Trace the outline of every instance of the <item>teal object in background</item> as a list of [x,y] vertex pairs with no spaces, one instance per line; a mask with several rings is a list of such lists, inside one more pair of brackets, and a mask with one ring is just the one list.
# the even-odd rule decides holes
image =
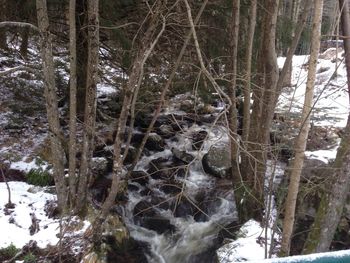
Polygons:
[[345,250],[341,251],[324,253],[313,254],[302,256],[297,256],[281,258],[268,259],[257,261],[247,261],[247,263],[350,263],[350,250]]

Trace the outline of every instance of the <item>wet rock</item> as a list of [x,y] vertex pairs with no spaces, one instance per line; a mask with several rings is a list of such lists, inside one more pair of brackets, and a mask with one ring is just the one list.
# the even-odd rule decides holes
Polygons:
[[330,171],[331,173],[331,168],[324,162],[320,160],[316,159],[305,159],[301,176],[301,183],[305,183],[310,182],[317,183],[324,180],[327,176],[328,178]]
[[199,150],[202,146],[208,134],[207,132],[203,130],[196,133],[192,134],[192,141],[193,141],[192,145],[192,149],[195,150]]
[[[131,146],[130,146],[128,150],[127,156],[125,157],[124,164],[132,164],[136,158],[137,154],[137,149],[135,147]],[[122,154],[124,154],[125,148],[122,149]]]
[[164,233],[169,232],[173,233],[176,229],[176,227],[175,226],[171,224],[170,220],[164,217],[160,216],[155,216],[153,217],[144,217],[141,222],[141,226],[142,226],[148,229],[155,231],[159,234],[163,234]]
[[[162,204],[161,202],[156,204],[153,204],[152,202],[144,201],[145,200],[138,202],[134,208],[133,215],[134,213],[134,219],[137,224],[148,229],[154,230],[155,231],[159,234],[165,233],[170,231],[171,232],[175,231],[175,227],[170,223],[170,220],[164,217],[159,215],[155,207],[156,207]],[[155,199],[154,198],[153,202],[160,201]]]
[[146,255],[150,255],[149,247],[146,243],[139,241],[134,240],[133,238],[129,238],[129,239],[125,241],[121,244],[117,244],[108,251],[107,258],[107,262],[130,263],[148,263],[148,261]]
[[213,145],[208,152],[203,156],[202,163],[204,171],[209,174],[220,178],[226,178],[230,177],[230,170],[231,166],[230,155],[230,150],[228,144],[220,143]]
[[177,217],[181,217],[185,218],[190,216],[195,217],[196,214],[201,212],[198,209],[195,204],[196,202],[193,200],[189,201],[186,197],[183,197],[179,200],[175,200],[178,202],[174,203],[175,208],[174,212],[174,216]]
[[151,133],[149,136],[145,145],[145,149],[146,148],[151,151],[163,151],[164,149],[164,142],[163,138],[159,135],[155,133]]
[[185,151],[182,151],[176,148],[172,148],[171,150],[174,155],[174,157],[183,162],[187,164],[191,163],[195,158],[190,154]]
[[108,160],[106,158],[100,157],[94,157],[96,158],[92,158],[91,168],[92,172],[93,173],[95,177],[97,177],[101,176],[106,175],[107,171]]
[[163,138],[168,139],[174,136],[175,136],[175,131],[174,131],[172,126],[167,124],[164,124],[162,125],[157,129],[159,134],[163,137]]
[[188,126],[188,122],[181,120],[177,120],[177,121],[171,124],[172,129],[176,132],[182,131],[184,129]]
[[132,171],[130,177],[130,181],[139,183],[140,185],[144,186],[148,184],[149,180],[149,176],[146,172],[142,171]]
[[197,194],[195,198],[198,206],[201,211],[195,215],[194,219],[198,222],[204,222],[208,221],[211,216],[217,213],[220,213],[232,216],[232,222],[237,220],[237,215],[235,209],[234,202],[235,204],[234,196],[234,192],[231,180],[219,179],[212,188],[205,191],[202,191]]
[[128,189],[128,191],[132,191],[130,192],[135,191],[139,191],[139,187],[136,185],[132,183],[128,183],[128,187],[127,185]]
[[111,187],[112,181],[111,179],[104,176],[102,176],[97,179],[91,187],[91,193],[93,197],[93,199],[97,201],[98,202],[103,202],[107,196],[109,192],[109,188]]
[[[154,179],[160,179],[167,180],[175,176],[176,172],[176,169],[168,159],[160,157],[160,158],[153,160],[149,163],[149,167],[150,167],[147,171],[148,174]],[[170,167],[172,167],[174,168],[170,168]]]
[[140,145],[143,139],[144,135],[145,134],[141,133],[137,132],[139,133],[133,133],[132,137],[131,142],[133,145]]
[[179,109],[185,112],[192,112],[194,111],[194,107],[195,105],[193,101],[189,99],[187,99],[180,102],[180,104]]
[[174,196],[178,194],[182,191],[182,184],[178,182],[174,181],[168,181],[170,182],[163,183],[159,185],[158,189],[166,194],[174,195]]
[[[20,181],[24,182],[26,181],[26,177],[24,172],[16,169],[11,169],[7,167],[6,169],[6,166],[4,170],[3,168],[4,176],[8,182],[11,181]],[[0,176],[0,182],[4,182],[4,180],[3,176]],[[4,167],[6,165],[0,164],[0,167]]]

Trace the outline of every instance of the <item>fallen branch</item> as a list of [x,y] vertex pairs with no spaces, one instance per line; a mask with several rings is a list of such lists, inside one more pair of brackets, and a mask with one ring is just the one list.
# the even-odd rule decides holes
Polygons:
[[18,27],[25,28],[27,27],[31,29],[36,32],[39,32],[39,28],[36,26],[30,23],[24,22],[19,22],[7,21],[3,21],[5,22],[0,22],[0,28],[9,26],[10,27]]
[[26,66],[21,66],[23,65],[19,66],[2,71],[0,71],[0,77],[1,77],[5,76],[14,72],[21,71],[27,71],[34,74],[38,72],[38,70],[34,68]]

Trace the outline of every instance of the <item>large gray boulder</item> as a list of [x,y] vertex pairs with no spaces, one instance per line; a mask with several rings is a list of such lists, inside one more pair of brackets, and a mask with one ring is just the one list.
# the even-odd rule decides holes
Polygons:
[[231,168],[230,151],[229,145],[225,143],[218,143],[213,145],[207,153],[203,156],[202,161],[202,165],[205,172],[211,175],[221,178],[226,178],[231,176],[230,169]]

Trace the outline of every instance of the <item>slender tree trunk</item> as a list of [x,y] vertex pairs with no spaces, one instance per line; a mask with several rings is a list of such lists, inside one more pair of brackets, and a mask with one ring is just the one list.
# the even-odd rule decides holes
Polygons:
[[247,45],[245,57],[246,67],[246,75],[244,89],[244,104],[243,123],[242,140],[244,142],[248,140],[249,133],[250,119],[250,111],[251,103],[250,105],[251,95],[251,87],[252,55],[254,39],[256,22],[257,0],[251,0],[250,10],[249,17],[249,25],[247,37]]
[[62,146],[62,141],[63,137],[59,121],[59,116],[55,83],[54,69],[54,65],[52,53],[52,40],[49,28],[49,23],[47,9],[46,0],[36,0],[37,15],[38,21],[38,25],[41,37],[40,41],[41,53],[43,64],[44,86],[44,93],[46,101],[46,105],[51,145],[53,168],[53,174],[55,182],[58,202],[58,206],[61,211],[65,211],[67,207],[67,199],[68,195],[64,175],[64,150]]
[[[230,86],[228,90],[228,95],[232,103],[230,106],[228,114],[229,126],[230,147],[231,155],[231,169],[233,181],[235,192],[235,198],[238,215],[241,223],[244,223],[246,219],[246,207],[241,205],[242,204],[241,200],[245,197],[246,193],[246,189],[239,170],[239,164],[238,157],[239,159],[238,144],[239,142],[237,134],[237,124],[236,93],[237,65],[238,37],[239,30],[240,12],[240,1],[232,0],[232,6],[231,25],[229,34],[230,38],[230,49],[231,53],[228,71],[232,74]],[[254,27],[255,24],[253,20]]]
[[252,110],[249,137],[246,147],[248,152],[242,159],[242,169],[241,167],[243,181],[248,195],[241,201],[241,205],[246,207],[246,218],[241,220],[247,220],[253,217],[258,220],[262,220],[263,203],[263,189],[266,166],[267,147],[268,149],[270,123],[268,120],[269,116],[267,114],[270,107],[273,107],[272,102],[274,98],[275,91],[274,89],[276,85],[278,77],[277,56],[276,58],[275,43],[276,25],[278,10],[278,0],[265,0],[263,6],[264,17],[263,21],[262,38],[262,42],[260,52],[260,68],[258,73],[259,77],[259,88],[254,89],[253,96],[254,102],[252,106]]
[[[304,254],[328,251],[334,236],[337,227],[339,223],[350,188],[350,115],[349,113],[347,124],[343,135],[341,141],[333,167],[335,171],[334,178],[334,182],[329,193],[323,194],[313,226],[304,247]],[[350,79],[350,28],[349,5],[347,0],[339,0],[339,6],[342,11],[341,16],[341,24],[343,35],[347,37],[343,39],[344,45],[347,75],[348,83]],[[348,89],[350,92],[350,87],[348,84]]]
[[20,52],[21,56],[25,59],[27,59],[28,50],[29,36],[29,28],[23,28],[21,34],[21,39],[22,37],[20,48]]
[[86,93],[85,104],[84,123],[83,146],[81,164],[80,168],[77,195],[77,201],[76,206],[77,212],[82,212],[86,206],[87,188],[90,176],[90,166],[92,157],[94,140],[97,100],[96,86],[98,81],[99,49],[99,19],[98,8],[99,0],[89,0],[88,3],[88,63],[87,74]]
[[301,121],[302,125],[299,134],[296,139],[294,148],[295,156],[291,166],[291,172],[287,198],[285,204],[285,211],[283,225],[283,231],[281,247],[281,255],[288,256],[290,251],[290,244],[295,218],[295,210],[299,187],[301,172],[304,162],[306,145],[310,126],[310,113],[312,109],[317,63],[320,46],[323,0],[314,0],[314,10],[312,28],[311,47],[308,76],[306,86],[305,97]]
[[77,103],[77,114],[79,119],[83,120],[84,113],[85,107],[87,75],[88,55],[88,38],[87,19],[88,21],[87,14],[87,0],[76,0],[76,36],[77,58],[77,98],[79,99],[79,103]]
[[[253,89],[253,96],[254,102],[252,108],[251,121],[249,131],[249,138],[245,142],[247,153],[242,153],[242,161],[241,168],[242,174],[247,186],[254,190],[258,186],[258,192],[255,192],[256,200],[253,204],[246,204],[249,206],[261,211],[262,207],[262,189],[263,181],[266,169],[266,156],[269,145],[269,136],[270,128],[273,117],[275,107],[279,96],[282,90],[284,80],[291,67],[292,59],[312,5],[312,1],[306,1],[295,31],[293,40],[287,54],[286,60],[277,81],[276,82],[275,76],[277,69],[277,64],[273,63],[264,64],[267,58],[266,54],[270,53],[274,53],[273,48],[268,48],[268,44],[262,42],[261,54],[263,54],[258,72],[260,88]],[[263,37],[267,37],[272,25],[265,22],[263,32],[267,31]],[[247,219],[252,216],[259,216],[259,212],[252,214],[253,209],[246,209],[248,212]],[[275,61],[274,55],[270,54],[270,60]],[[274,45],[272,40],[269,45]],[[265,74],[269,72],[271,74]]]
[[[178,68],[191,38],[192,34],[192,30],[190,29],[185,38],[185,40],[178,56],[171,73],[163,89],[160,97],[160,101],[155,111],[154,111],[152,119],[150,124],[142,140],[137,152],[135,159],[132,164],[130,171],[132,171],[136,165],[141,156],[143,150],[149,136],[160,113],[165,100],[165,97],[176,74]],[[195,19],[194,24],[197,24],[209,0],[205,0],[202,5]]]
[[[4,28],[0,28],[0,49],[6,50],[8,48],[7,44],[6,33],[6,29]],[[6,19],[6,0],[0,0],[0,22],[5,21]]]
[[163,20],[163,26],[161,30],[154,41],[152,41],[152,37],[156,30],[159,21],[161,17],[162,8],[162,4],[158,3],[153,12],[150,24],[141,42],[142,45],[137,54],[124,92],[124,96],[122,108],[119,117],[117,131],[113,148],[114,152],[113,169],[113,177],[110,192],[102,206],[101,212],[94,225],[95,231],[93,232],[98,233],[100,230],[99,225],[109,213],[109,210],[115,202],[116,195],[126,190],[127,181],[126,174],[123,170],[123,159],[121,155],[121,148],[124,138],[125,129],[133,95],[135,91],[141,83],[140,81],[143,77],[143,69],[146,62],[153,50],[160,36],[164,32],[165,22]]
[[76,134],[77,100],[77,85],[76,50],[76,0],[69,0],[69,38],[70,60],[70,89],[69,120],[69,181],[70,197],[71,207],[73,208],[75,204],[76,194],[76,182],[77,178],[76,173],[76,145],[77,147],[76,138]]

